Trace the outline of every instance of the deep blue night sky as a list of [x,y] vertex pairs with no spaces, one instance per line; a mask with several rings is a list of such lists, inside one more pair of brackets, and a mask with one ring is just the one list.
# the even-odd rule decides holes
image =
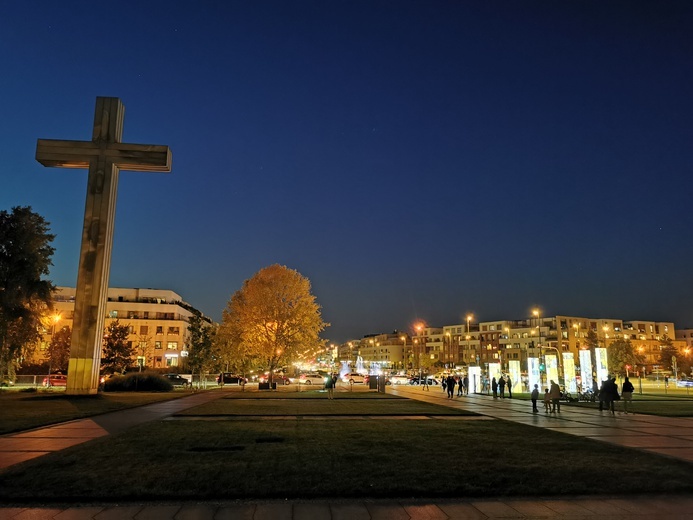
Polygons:
[[37,138],[90,140],[96,96],[120,96],[126,108],[124,142],[168,144],[174,153],[172,174],[121,173],[110,286],[170,288],[215,319],[244,280],[271,263],[285,264],[310,278],[325,319],[333,324],[324,336],[335,342],[408,327],[419,318],[435,326],[462,322],[469,311],[480,321],[524,318],[538,304],[543,313],[674,321],[677,326],[693,326],[693,86],[693,4],[687,2],[526,1],[254,1],[240,2],[13,2],[4,6],[0,24],[0,149],[0,209],[29,204],[50,222],[56,249],[51,277],[55,284],[75,286],[87,172],[43,168],[34,158]]

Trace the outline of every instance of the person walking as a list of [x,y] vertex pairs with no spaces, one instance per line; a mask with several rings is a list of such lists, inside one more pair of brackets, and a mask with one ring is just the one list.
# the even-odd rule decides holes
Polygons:
[[428,376],[427,374],[423,374],[422,390],[425,391],[430,391],[430,388],[428,382],[429,381]]
[[492,378],[491,387],[494,399],[497,398],[498,390],[498,383],[495,377]]
[[444,375],[441,379],[441,384],[443,392],[446,392],[447,386],[447,379]]
[[628,404],[632,401],[632,397],[634,390],[634,386],[630,381],[628,377],[625,377],[624,383],[623,383],[621,391],[621,396],[623,401],[623,405],[624,413],[628,415]]
[[510,377],[508,374],[507,379],[508,398],[512,399],[512,382]]
[[458,376],[457,377],[457,386],[458,388],[457,397],[459,397],[463,395],[463,385],[462,376],[460,375]]
[[551,409],[551,402],[549,390],[548,388],[545,388],[544,401],[544,405],[545,413],[549,413]]
[[469,382],[468,375],[465,375],[463,379],[464,389],[464,394],[467,395],[468,395],[469,391]]
[[505,390],[506,382],[503,376],[501,375],[498,382],[499,392],[501,398],[504,399],[505,397]]
[[615,415],[615,401],[620,399],[618,392],[618,388],[616,384],[616,378],[610,378],[605,382],[604,386],[606,387],[605,394],[605,404],[607,411],[611,411],[612,415]]
[[329,374],[325,379],[325,387],[327,391],[327,395],[329,400],[335,399],[334,398],[334,388],[336,381],[336,379],[333,374]]
[[607,392],[608,388],[608,379],[602,381],[597,396],[599,400],[599,411],[603,411],[606,401]]
[[549,392],[552,405],[552,413],[560,413],[560,400],[561,394],[559,385],[555,381],[551,380],[550,383],[550,388]]
[[454,396],[454,388],[456,383],[454,377],[450,374],[447,379],[447,392],[448,398],[452,399]]
[[539,395],[538,384],[535,384],[531,394],[532,409],[533,413],[538,413],[537,402]]

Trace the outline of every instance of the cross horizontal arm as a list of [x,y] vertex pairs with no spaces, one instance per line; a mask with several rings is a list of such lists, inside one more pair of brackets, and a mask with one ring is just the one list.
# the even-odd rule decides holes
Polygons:
[[89,168],[91,162],[97,159],[101,156],[122,170],[161,172],[169,172],[171,168],[171,153],[169,147],[165,145],[149,145],[118,143],[101,144],[89,141],[51,140],[39,139],[36,152],[36,160],[43,165],[49,167],[76,168]]

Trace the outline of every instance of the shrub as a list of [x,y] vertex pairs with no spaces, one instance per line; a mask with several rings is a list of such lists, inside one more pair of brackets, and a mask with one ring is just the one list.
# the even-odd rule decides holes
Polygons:
[[146,371],[148,372],[135,372],[124,375],[116,375],[106,380],[104,384],[104,391],[143,391],[166,392],[173,390],[173,385],[164,377],[157,373]]

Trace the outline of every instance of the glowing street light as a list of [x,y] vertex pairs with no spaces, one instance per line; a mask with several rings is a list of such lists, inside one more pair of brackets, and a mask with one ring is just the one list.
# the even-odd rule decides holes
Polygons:
[[473,318],[473,314],[469,314],[466,316],[467,328],[467,333],[466,337],[467,347],[467,353],[470,358],[470,363],[471,361],[471,356],[469,352],[470,348],[469,342],[470,338],[470,323]]
[[406,343],[406,339],[407,339],[405,335],[401,335],[403,336],[400,336],[400,340],[403,342],[402,361],[402,367],[404,370],[405,366],[405,361]]

